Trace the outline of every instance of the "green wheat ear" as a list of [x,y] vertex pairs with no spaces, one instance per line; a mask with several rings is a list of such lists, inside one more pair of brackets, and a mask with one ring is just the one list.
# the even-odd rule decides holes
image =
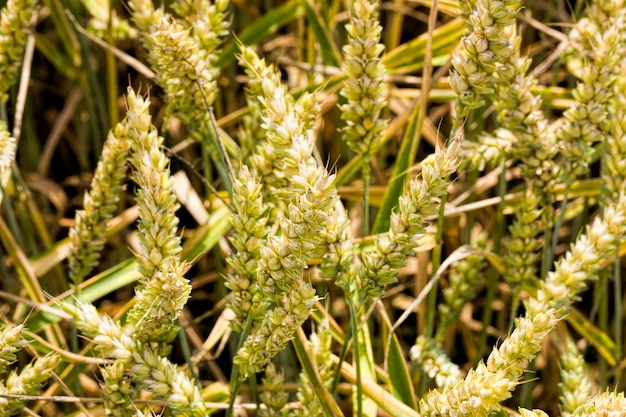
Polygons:
[[346,28],[348,35],[348,44],[342,49],[346,58],[342,68],[348,77],[340,93],[348,102],[340,107],[341,117],[347,125],[342,129],[343,139],[353,152],[360,154],[367,155],[381,138],[381,133],[389,122],[381,116],[387,105],[383,81],[387,72],[381,60],[381,56],[384,50],[384,45],[380,42],[381,38],[382,28],[378,22],[378,2],[371,3],[367,0],[359,0],[354,3],[354,15]]
[[588,399],[596,393],[588,376],[586,373],[584,357],[573,342],[569,337],[566,341],[565,351],[561,356],[561,368],[560,372],[561,382],[558,384],[562,392],[560,396],[560,400],[563,417],[571,417],[577,408],[586,403]]
[[131,177],[138,186],[136,197],[139,208],[139,221],[138,228],[141,251],[137,254],[141,275],[147,278],[152,277],[155,271],[162,269],[164,262],[180,253],[181,249],[180,237],[176,234],[179,221],[175,213],[179,206],[173,191],[174,180],[169,171],[169,161],[163,153],[163,138],[158,135],[156,128],[152,125],[149,110],[150,101],[143,98],[129,88],[127,97],[128,109],[128,135],[132,151],[129,160],[133,170]]
[[537,409],[530,410],[519,407],[519,412],[522,417],[548,417],[548,416],[544,411]]
[[[267,163],[268,178],[277,178],[273,185],[261,176],[261,182],[265,187],[263,205],[267,202],[265,196],[274,203],[270,218],[279,229],[275,234],[270,234],[261,245],[256,262],[258,262],[257,286],[252,285],[251,307],[247,310],[258,311],[267,307],[267,316],[259,318],[251,316],[250,332],[234,360],[240,367],[240,374],[244,378],[263,369],[269,361],[291,341],[295,332],[310,315],[317,297],[315,291],[302,273],[310,260],[324,255],[326,243],[322,235],[327,221],[331,216],[338,198],[333,179],[317,161],[314,156],[313,122],[319,106],[314,95],[306,94],[296,101],[281,84],[277,72],[266,64],[249,48],[242,46],[240,61],[251,78],[249,91],[260,94],[256,99],[263,122],[261,126],[265,131],[267,155],[274,155]],[[233,220],[237,221],[244,211],[237,213]],[[244,175],[249,171],[241,170]]]
[[18,71],[21,64],[21,60],[34,16],[38,9],[38,0],[8,0],[5,6],[0,13],[0,104],[5,104],[7,99],[7,93],[17,79]]
[[236,233],[232,234],[229,239],[235,250],[226,260],[233,269],[233,273],[225,275],[226,287],[230,289],[231,293],[227,300],[227,305],[235,314],[235,318],[230,323],[231,327],[241,333],[249,316],[263,316],[268,307],[267,303],[258,302],[260,296],[258,278],[260,271],[259,263],[261,247],[264,243],[269,231],[267,224],[268,207],[264,205],[262,194],[262,186],[257,176],[243,164],[233,184],[233,204],[235,211],[232,215],[231,222]]
[[422,335],[417,338],[415,345],[411,346],[410,353],[411,361],[417,365],[425,375],[433,379],[438,387],[445,388],[457,382],[461,379],[461,371],[459,367],[450,360],[446,354],[437,344],[436,340]]
[[168,114],[174,114],[194,132],[201,136],[206,133],[206,127],[210,120],[207,105],[211,106],[217,96],[217,78],[221,71],[215,64],[220,54],[220,48],[230,26],[226,13],[228,2],[221,1],[216,6],[205,0],[184,0],[173,4],[173,9],[179,14],[180,18],[156,8],[151,0],[130,0],[129,4],[132,20],[141,30],[141,39],[144,46],[149,53],[148,58],[151,66],[157,74],[156,82],[165,91],[165,99],[168,105]]
[[[6,116],[4,107],[8,99],[8,91],[16,83],[24,50],[34,17],[38,9],[38,0],[8,0],[0,13],[0,102],[1,114]],[[16,139],[11,136],[5,120],[0,120],[0,174],[9,169],[15,158],[17,147]]]
[[173,8],[180,14],[178,18],[161,8],[156,10],[151,0],[131,0],[129,4],[132,19],[141,30],[141,40],[148,53],[148,60],[156,75],[155,81],[165,92],[164,98],[167,104],[166,117],[174,116],[181,120],[188,128],[190,137],[203,144],[216,165],[226,189],[231,194],[232,169],[227,155],[216,128],[212,107],[219,90],[217,81],[221,69],[215,64],[221,53],[221,45],[230,25],[226,12],[229,2],[221,1],[214,5],[206,0],[187,0],[174,3]]
[[260,398],[266,408],[258,411],[260,417],[285,417],[289,416],[289,411],[286,407],[288,395],[284,388],[284,373],[277,371],[274,363],[269,363],[265,370],[265,375],[262,379],[264,390],[264,392],[260,394]]
[[[105,407],[108,413],[118,413],[129,416],[137,390],[147,390],[153,394],[153,398],[168,401],[172,414],[198,417],[202,417],[208,414],[196,382],[184,373],[166,357],[170,350],[170,346],[166,344],[152,344],[136,339],[136,326],[130,325],[123,327],[106,315],[100,316],[94,305],[80,302],[74,304],[62,303],[63,309],[72,316],[74,325],[93,340],[95,350],[101,357],[113,359],[112,364],[105,365],[103,385],[103,392],[115,392],[112,398],[105,397]],[[129,372],[134,376],[132,389],[123,384],[125,377]],[[113,401],[122,398],[121,402]]]
[[28,344],[22,337],[22,331],[24,327],[23,325],[14,326],[8,325],[6,326],[2,326],[0,333],[0,374],[4,373],[8,366],[15,362],[17,359],[16,353]]
[[448,177],[457,170],[459,161],[457,157],[460,146],[459,141],[453,140],[447,148],[438,150],[423,160],[421,177],[411,180],[405,193],[400,197],[397,212],[392,214],[389,232],[375,236],[375,250],[362,253],[364,272],[362,298],[366,301],[383,295],[385,286],[396,282],[398,273],[397,269],[405,265],[406,259],[413,254],[418,244],[418,239],[425,231],[425,221],[428,216],[435,214],[441,197],[447,192]]
[[626,400],[624,392],[604,392],[604,393],[588,398],[584,404],[577,408],[571,417],[598,416],[622,416],[626,407]]
[[127,169],[126,162],[130,149],[130,144],[128,134],[128,120],[124,121],[116,125],[114,129],[110,131],[106,140],[89,189],[85,194],[83,201],[83,209],[76,212],[75,221],[75,226],[70,229],[69,234],[71,245],[71,251],[68,258],[70,279],[76,285],[82,282],[97,264],[102,250],[106,241],[105,234],[107,221],[111,219],[118,207],[121,195],[124,189],[123,183],[126,176]]
[[149,100],[144,99],[129,88],[127,97],[129,126],[128,133],[132,151],[129,159],[133,170],[131,177],[138,186],[136,197],[139,210],[139,221],[138,225],[140,250],[136,255],[139,261],[139,269],[143,277],[136,291],[136,303],[129,312],[127,320],[137,327],[136,339],[143,341],[153,341],[170,342],[175,336],[178,329],[176,322],[179,314],[189,298],[191,290],[188,280],[183,277],[191,265],[180,260],[181,240],[177,233],[178,218],[175,213],[179,206],[173,191],[174,179],[170,174],[169,161],[163,152],[163,138],[159,136],[151,122],[149,111]]
[[[4,379],[4,384],[0,384],[0,389],[3,394],[14,395],[39,395],[45,384],[52,375],[52,373],[59,361],[59,356],[56,354],[49,354],[36,359],[31,363],[21,368],[20,372],[13,371]],[[26,401],[22,399],[4,398],[0,408],[0,416],[12,416],[24,411]]]
[[[620,242],[626,233],[626,200],[623,195],[618,205],[607,207],[602,219],[596,218],[592,226],[588,227],[586,235],[581,235],[569,251],[555,266],[555,270],[547,275],[545,281],[541,281],[536,295],[530,297],[525,304],[527,314],[517,320],[515,329],[499,348],[494,348],[488,359],[486,364],[482,362],[463,379],[439,391],[432,391],[422,399],[420,408],[425,415],[435,415],[448,416],[468,413],[471,409],[474,416],[486,416],[501,409],[501,402],[510,397],[530,362],[540,350],[542,340],[566,315],[571,304],[578,299],[578,294],[586,288],[586,284],[600,269],[603,261],[615,255]],[[624,404],[623,394],[594,397],[599,401],[604,401],[611,407]],[[595,402],[589,401],[590,407]]]

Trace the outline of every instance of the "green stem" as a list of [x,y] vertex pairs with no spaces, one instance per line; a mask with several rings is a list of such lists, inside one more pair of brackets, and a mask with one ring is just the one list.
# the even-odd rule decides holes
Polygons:
[[208,100],[198,81],[197,86],[203,98],[205,109],[208,114],[208,122],[205,127],[208,141],[212,150],[209,153],[215,165],[224,184],[225,188],[232,200],[232,184],[233,178],[235,178],[232,166],[224,145],[219,136],[219,132],[213,106],[211,104]]
[[258,391],[258,387],[256,375],[251,375],[248,379],[253,400],[257,407],[257,410],[260,406],[261,402],[260,396]]
[[517,313],[521,299],[520,296],[521,287],[521,283],[512,286],[511,292],[512,294],[511,297],[511,304],[509,312],[509,317],[508,326],[509,330],[514,328],[515,320],[517,317]]
[[[494,267],[490,267],[485,303],[482,318],[482,327],[477,346],[477,354],[474,363],[476,364],[482,359],[482,353],[485,349],[487,336],[487,330],[492,318],[492,310],[491,305],[495,296],[498,273]],[[504,199],[506,192],[506,162],[501,163],[501,171],[498,186],[498,194],[501,200],[496,211],[497,215],[496,219],[495,232],[493,244],[493,253],[500,253],[501,243],[506,226],[504,215]]]
[[[230,380],[230,393],[229,406],[226,412],[226,417],[234,417],[234,405],[240,386],[241,382],[239,376],[239,366],[233,362],[231,371]],[[236,350],[238,352],[243,345],[247,337],[250,332],[253,321],[251,312],[248,312],[248,316],[246,322],[239,339]]]
[[525,381],[521,385],[520,406],[526,408],[531,408],[532,402],[532,392],[536,385],[536,378],[533,376],[535,372],[535,364],[534,359],[528,366],[526,373],[527,376]]
[[369,154],[363,155],[363,164],[362,171],[364,184],[363,187],[363,213],[362,236],[364,237],[369,236],[370,210],[369,197],[369,193],[371,178],[371,158]]
[[[475,211],[469,211],[466,215],[466,225],[464,229],[463,238],[463,242],[466,244],[471,244],[472,230],[476,216]],[[468,183],[467,185],[470,190],[476,190],[475,189],[476,182],[478,178],[478,171],[472,170],[467,173]],[[472,191],[470,195],[467,200],[468,204],[476,202],[476,192]]]
[[[205,184],[212,185],[213,180],[212,161],[209,150],[207,146],[202,146],[201,149],[202,171]],[[211,195],[209,193],[214,192],[212,187],[207,187],[208,190],[206,194],[206,199],[210,202]]]
[[[553,256],[551,252],[551,242],[556,238],[552,236],[551,221],[553,215],[553,211],[552,207],[548,205],[544,208],[542,216],[544,223],[544,242],[543,246],[540,276],[541,279],[545,278],[550,268],[551,262]],[[558,236],[555,230],[554,234],[558,240]]]
[[177,319],[178,329],[178,333],[180,341],[181,350],[184,358],[189,370],[191,376],[200,387],[200,381],[191,360],[191,352],[186,334],[180,318]]
[[0,95],[0,120],[6,122],[7,124],[7,130],[8,128],[8,117],[6,107],[6,103]]
[[224,146],[219,137],[217,126],[213,112],[213,108],[209,107],[207,110],[210,116],[210,122],[208,128],[208,138],[218,155],[213,155],[213,152],[210,152],[222,180],[225,188],[232,200],[232,178],[234,178],[232,166],[231,165]]
[[568,179],[565,185],[564,196],[563,200],[560,206],[560,212],[553,230],[552,239],[550,247],[550,257],[549,261],[550,265],[554,262],[554,258],[556,247],[558,243],[559,231],[564,221],[564,217],[570,189],[571,187],[571,179]]
[[[608,299],[609,298],[608,291],[608,279],[607,275],[608,271],[602,271],[600,280],[596,283],[598,284],[597,288],[600,293],[599,295],[598,324],[600,329],[606,334],[608,334],[609,324],[608,319],[609,315],[608,308],[609,304]],[[598,359],[600,386],[607,386],[609,377],[608,374],[608,363],[601,354]]]
[[[310,381],[320,405],[324,411],[323,415],[331,417],[338,417],[343,414],[337,404],[325,387],[317,371],[314,367],[311,361],[311,354],[305,346],[304,342],[307,338],[301,328],[298,328],[296,337],[293,340],[294,349],[303,368]],[[339,370],[342,366],[338,366]]]
[[343,361],[344,362],[347,355],[352,336],[352,326],[349,326],[347,330],[341,350],[339,356],[339,362],[336,368],[331,389],[331,393],[336,394],[341,376],[341,370]]
[[[106,68],[108,105],[109,107],[108,114],[109,112],[109,123],[111,127],[115,126],[118,121],[118,106],[117,99],[118,93],[117,72],[115,56],[111,50],[107,49],[104,50]],[[112,22],[113,14],[113,2],[109,2],[108,40],[107,40],[110,45],[114,45]]]
[[353,336],[353,351],[356,379],[355,383],[356,387],[356,417],[362,417],[362,403],[363,397],[361,381],[362,377],[361,372],[360,350],[358,334],[357,310],[352,299],[349,303],[350,315],[350,324]]
[[[618,255],[615,260],[613,270],[614,291],[613,291],[615,307],[614,308],[614,319],[615,333],[614,338],[616,345],[616,358],[622,358],[623,342],[622,336],[623,332],[622,309],[622,295],[621,274],[620,259]],[[620,375],[616,375],[617,383],[624,383],[624,380],[620,381]],[[624,371],[620,372],[623,376]]]
[[[438,270],[441,264],[443,232],[444,226],[444,212],[447,199],[447,194],[444,194],[441,198],[437,223],[436,246],[433,248],[431,257],[432,271],[433,276]],[[436,282],[429,293],[427,301],[426,318],[424,333],[424,336],[431,337],[434,331],[434,322],[436,310],[437,296],[437,289],[438,285]]]

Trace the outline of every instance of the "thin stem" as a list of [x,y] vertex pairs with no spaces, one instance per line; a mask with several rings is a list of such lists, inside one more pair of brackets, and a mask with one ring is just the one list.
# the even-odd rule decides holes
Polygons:
[[258,387],[256,375],[251,375],[248,379],[253,400],[257,407],[257,410],[260,406],[261,402],[260,396],[258,391]]
[[[239,376],[239,365],[233,362],[231,371],[230,380],[230,393],[229,406],[226,412],[226,417],[233,417],[234,408],[234,404],[240,387],[241,382]],[[253,321],[251,316],[251,312],[249,312],[247,317],[246,322],[239,339],[236,350],[238,352],[243,345],[247,337],[250,332]]]
[[512,292],[511,299],[511,303],[509,311],[508,329],[512,329],[515,324],[515,320],[517,317],[517,311],[518,311],[521,298],[520,297],[521,287],[520,289],[521,284],[517,284]]
[[[615,333],[614,338],[616,345],[616,358],[622,358],[623,344],[622,333],[623,335],[622,306],[622,291],[620,259],[616,256],[613,269],[613,276],[614,288],[613,292],[615,305],[614,310],[614,319]],[[616,377],[618,385],[620,382],[620,372]],[[621,375],[625,374],[622,370]],[[623,386],[624,381],[621,381]]]
[[228,156],[224,145],[219,136],[219,131],[212,107],[210,107],[209,110],[210,121],[209,126],[209,139],[213,141],[218,154],[218,161],[217,168],[220,173],[224,183],[224,186],[232,200],[232,182],[234,177],[232,164]]
[[[467,220],[466,225],[464,229],[463,240],[465,244],[471,244],[472,229],[476,216],[475,211],[469,211],[466,215]],[[467,200],[468,204],[476,202],[476,195],[475,188],[476,182],[478,178],[478,173],[475,169],[467,173],[468,181],[468,189],[472,190],[472,191]]]
[[[232,165],[223,143],[219,137],[219,131],[214,114],[214,108],[210,103],[199,81],[197,81],[196,84],[200,93],[201,93],[209,119],[207,127],[207,133],[208,139],[217,153],[215,156],[212,151],[210,154],[221,177],[225,187],[232,201],[232,182],[235,177]],[[193,67],[193,66],[190,62],[186,62]]]
[[363,209],[362,232],[363,237],[369,236],[370,210],[369,197],[369,193],[371,178],[371,156],[367,154],[363,156],[363,163],[362,172],[364,184],[363,187]]
[[8,117],[6,108],[6,104],[2,98],[1,96],[0,99],[0,120],[6,122],[8,126]]
[[181,350],[186,363],[188,365],[188,369],[191,376],[199,387],[201,382],[196,372],[192,362],[191,356],[191,352],[186,334],[182,323],[179,317],[177,320],[178,328],[178,333],[180,341]]
[[[487,330],[492,318],[492,310],[491,305],[495,296],[498,273],[494,267],[490,267],[487,289],[484,308],[482,318],[482,327],[477,346],[477,354],[474,363],[477,364],[480,360],[486,345],[487,334]],[[501,171],[498,184],[498,194],[500,201],[496,210],[497,214],[495,229],[495,234],[493,244],[493,253],[499,253],[501,247],[501,243],[506,226],[503,212],[506,190],[506,162],[502,162]]]
[[[118,106],[117,99],[118,93],[117,72],[115,55],[109,48],[104,49],[106,70],[108,103],[109,109],[108,111],[109,115],[109,120],[110,126],[115,126],[118,121]],[[113,2],[109,2],[108,38],[107,40],[110,45],[114,45],[114,41],[112,24],[114,8],[113,7]]]
[[356,417],[362,417],[362,404],[363,396],[361,383],[362,377],[361,370],[359,341],[358,334],[357,311],[353,301],[349,301],[350,315],[350,325],[353,335],[353,352],[356,375],[356,379],[355,383],[356,387]]
[[[552,210],[546,207],[543,214],[544,224],[544,240],[542,252],[542,260],[541,265],[540,278],[544,278],[547,274],[550,268],[551,262],[553,256],[551,250],[551,243],[554,237],[552,236],[553,232],[550,226],[550,221]],[[556,239],[558,239],[558,236],[555,232]]]
[[550,257],[549,261],[550,265],[554,262],[554,258],[557,244],[558,244],[559,231],[563,223],[566,207],[568,200],[569,193],[571,186],[571,179],[568,179],[565,185],[564,196],[562,202],[560,206],[560,212],[553,230],[551,243],[550,248]]
[[335,394],[337,391],[339,383],[341,376],[341,364],[344,362],[348,352],[349,346],[351,342],[352,336],[352,326],[348,326],[347,330],[342,348],[338,357],[339,359],[339,363],[335,371],[333,379],[333,383],[331,387],[331,393]]
[[[444,194],[441,199],[437,223],[436,245],[432,251],[431,260],[433,277],[437,272],[441,264],[442,246],[444,224],[444,212],[447,199],[447,194]],[[436,282],[429,293],[427,303],[425,328],[424,333],[427,337],[431,337],[434,331],[434,323],[435,313],[437,309],[436,305],[437,301],[437,289],[438,285]]]
[[536,378],[533,376],[535,371],[535,363],[533,360],[528,366],[527,371],[527,375],[526,380],[522,382],[520,404],[521,407],[530,408],[532,403],[532,392],[536,385]]
[[[319,374],[311,361],[312,354],[307,348],[305,344],[306,338],[302,328],[298,328],[296,337],[293,340],[294,349],[302,365],[303,369],[310,381],[325,416],[334,417],[339,417],[342,413],[337,404],[325,388],[323,383],[320,378]],[[337,367],[341,370],[341,365]]]
[[[609,298],[608,291],[608,279],[607,275],[608,271],[605,273],[601,272],[601,277],[597,284],[597,289],[599,292],[598,327],[606,334],[608,334],[609,326],[609,319],[608,321],[609,314],[608,309],[609,305],[608,298]],[[598,359],[600,386],[607,386],[609,377],[608,374],[608,363],[601,354]]]

